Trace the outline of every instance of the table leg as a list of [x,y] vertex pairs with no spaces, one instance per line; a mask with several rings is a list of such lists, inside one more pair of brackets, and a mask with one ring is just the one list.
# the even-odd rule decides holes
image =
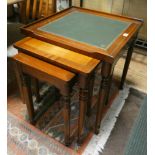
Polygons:
[[87,77],[86,77],[82,75],[80,75],[79,80],[80,89],[79,96],[79,105],[80,103],[79,108],[79,112],[78,127],[78,143],[80,144],[82,143],[83,129],[84,129],[85,117],[86,107],[88,99],[88,90],[87,81]]
[[124,84],[128,70],[132,56],[134,44],[136,39],[136,36],[131,42],[131,43],[127,52],[127,55],[124,67],[121,79],[120,85],[120,89],[123,89]]
[[102,118],[102,114],[103,106],[105,106],[107,101],[108,93],[106,92],[109,92],[110,86],[109,88],[110,82],[110,78],[112,74],[113,68],[112,70],[112,65],[108,63],[104,62],[102,63],[101,74],[102,78],[100,86],[99,95],[97,106],[96,122],[95,127],[95,133],[97,134],[99,133],[100,125]]
[[88,96],[87,109],[87,116],[89,117],[91,115],[91,111],[93,96],[93,92],[95,77],[95,73],[93,73],[88,80],[89,80],[88,85]]
[[68,146],[70,145],[70,94],[69,94],[66,96],[63,95],[63,102],[64,106],[63,111],[64,123],[64,127],[65,141],[65,145]]
[[31,124],[32,124],[36,123],[34,121],[35,114],[33,104],[32,98],[31,83],[31,77],[25,74],[22,74],[22,82],[23,90],[23,94],[25,101],[25,102],[27,106],[28,113]]
[[16,76],[19,89],[20,96],[24,104],[26,104],[25,99],[23,95],[24,93],[23,94],[23,89],[21,77],[22,77],[22,72],[20,64],[19,64],[15,62],[14,63],[15,72]]
[[109,83],[107,91],[107,98],[105,104],[106,105],[108,105],[110,93],[110,90],[112,82],[113,72],[112,73],[111,77],[110,75]]
[[31,85],[31,78],[29,76],[22,73],[22,69],[20,64],[15,62],[14,64],[15,68],[16,75],[20,91],[21,97],[23,101],[27,106],[28,113],[29,117],[31,123],[34,124],[34,118],[35,114],[33,104],[32,98]]

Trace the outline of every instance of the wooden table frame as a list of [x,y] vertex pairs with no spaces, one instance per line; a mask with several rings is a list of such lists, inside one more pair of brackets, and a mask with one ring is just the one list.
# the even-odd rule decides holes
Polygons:
[[[105,13],[97,11],[82,8],[76,7],[71,7],[55,14],[39,20],[25,26],[21,28],[21,32],[27,35],[44,41],[53,44],[57,45],[61,47],[66,48],[73,51],[98,59],[111,63],[113,63],[119,55],[120,51],[139,29],[142,23],[142,21],[138,19],[109,14],[110,13]],[[105,17],[108,18],[123,21],[132,22],[132,24],[122,33],[128,33],[128,37],[125,37],[121,34],[110,46],[107,50],[106,50],[90,45],[69,39],[64,37],[49,33],[39,30],[37,29],[44,25],[48,23],[66,15],[69,13],[76,11],[83,12]]]
[[[107,103],[108,99],[108,95],[110,88],[110,83],[115,65],[119,58],[121,57],[122,53],[121,51],[126,44],[129,43],[129,47],[125,63],[121,80],[120,88],[123,88],[124,83],[132,55],[134,43],[137,36],[139,30],[142,24],[142,20],[134,18],[126,17],[118,15],[115,15],[103,12],[96,11],[77,7],[72,7],[68,9],[67,9],[43,19],[39,20],[24,27],[20,29],[23,33],[30,36],[44,41],[76,52],[79,53],[98,59],[102,61],[102,66],[101,73],[102,79],[100,87],[99,94],[97,112],[97,114],[95,130],[96,135],[99,131],[100,125],[102,117],[102,109]],[[90,45],[59,36],[38,30],[38,28],[46,24],[59,18],[64,16],[69,13],[74,12],[74,11],[85,12],[91,14],[116,20],[123,21],[131,22],[131,25],[109,46],[107,50],[106,50]],[[128,36],[124,36],[125,32]],[[83,90],[85,89],[84,87]]]
[[[94,77],[96,68],[100,63],[100,61],[96,59],[85,56],[60,47],[55,46],[33,38],[29,37],[28,37],[21,40],[14,44],[14,45],[19,51],[19,53],[24,53],[40,59],[44,61],[69,71],[73,72],[78,75],[78,82],[80,90],[79,93],[79,108],[78,129],[78,143],[80,144],[84,138],[83,135],[84,123],[86,111],[88,116],[90,116],[92,104],[92,98],[94,81]],[[84,63],[82,64],[81,65],[79,61],[71,61],[65,57],[54,56],[53,50],[61,52],[62,55],[68,54],[68,57],[76,57],[81,60]],[[38,49],[36,46],[37,43],[38,46],[42,44],[43,46]],[[35,46],[32,46],[32,44],[35,44]],[[49,53],[47,55],[46,51],[47,52]],[[36,84],[37,88],[39,87]],[[38,92],[38,88],[36,91]],[[38,96],[37,94],[38,98],[41,98]],[[57,59],[54,58],[57,57]],[[30,42],[32,43],[27,43]]]

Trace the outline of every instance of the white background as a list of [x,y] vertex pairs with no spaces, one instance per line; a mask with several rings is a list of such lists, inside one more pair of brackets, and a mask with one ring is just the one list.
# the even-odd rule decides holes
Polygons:
[[[147,117],[148,123],[148,155],[154,155],[155,153],[155,1],[153,0],[149,0],[148,3],[147,7],[148,13],[147,18],[148,16],[148,35],[147,39],[148,43],[148,48],[147,52],[148,60],[147,72],[148,76],[147,84],[148,98],[148,119]],[[0,154],[3,155],[7,154],[7,117],[7,107],[6,109],[7,103],[7,1],[5,0],[1,0],[0,3]]]

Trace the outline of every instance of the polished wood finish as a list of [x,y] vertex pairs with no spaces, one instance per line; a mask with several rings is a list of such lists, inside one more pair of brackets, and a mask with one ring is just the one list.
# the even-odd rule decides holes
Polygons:
[[78,143],[81,144],[83,139],[83,134],[85,119],[86,110],[86,106],[88,102],[88,83],[87,76],[80,76],[79,81],[80,88],[79,97],[79,104],[80,102],[79,109],[79,116],[80,116],[78,120]]
[[130,63],[132,56],[134,44],[137,37],[137,35],[136,35],[131,42],[127,52],[127,54],[124,67],[123,69],[123,73],[121,79],[120,85],[120,89],[123,89],[124,84],[126,77],[127,73]]
[[[37,38],[46,42],[60,46],[71,50],[91,57],[106,61],[106,62],[113,63],[120,53],[120,51],[125,45],[139,29],[142,24],[142,21],[138,19],[126,17],[118,15],[115,15],[103,12],[81,8],[76,7],[72,7],[70,8],[53,15],[49,16],[48,17],[41,20],[35,22],[26,26],[21,29],[24,34]],[[66,15],[71,12],[76,12],[74,11],[84,12],[95,15],[117,20],[131,22],[132,24],[115,40],[110,46],[107,50],[102,49],[97,47],[76,41],[60,36],[42,31],[38,29],[40,27],[52,21],[54,21]],[[123,36],[124,33],[128,33],[128,36],[126,37]]]
[[21,75],[22,81],[23,91],[25,102],[27,106],[28,113],[30,121],[30,123],[35,124],[35,119],[34,121],[35,113],[33,105],[32,97],[31,84],[31,78],[27,75],[23,73]]
[[[20,79],[19,83],[22,83],[22,91],[24,99],[25,104],[26,103],[30,121],[34,125],[36,121],[35,116],[36,115],[34,110],[32,98],[31,85],[31,77],[44,81],[58,88],[63,97],[64,101],[64,106],[63,110],[64,122],[65,142],[66,146],[70,144],[70,95],[71,89],[74,84],[76,81],[75,74],[72,73],[63,69],[57,67],[45,62],[30,56],[23,53],[20,53],[13,57],[15,61],[17,71],[17,75],[18,77],[20,72]],[[18,70],[19,68],[20,66],[20,70]]]
[[[83,132],[85,115],[86,109],[90,112],[87,113],[90,115],[91,103],[93,84],[93,80],[94,76],[93,75],[95,70],[97,66],[100,62],[99,60],[74,52],[48,43],[32,38],[28,37],[18,42],[14,45],[20,52],[26,53],[30,55],[38,58],[49,63],[53,64],[65,69],[73,72],[79,75],[80,98],[79,102],[80,106],[79,118],[78,131],[78,139],[79,143],[82,141],[83,137]],[[88,88],[90,89],[89,94],[88,92]],[[89,99],[88,101],[88,97],[89,95]],[[88,106],[87,108],[85,107]]]
[[108,87],[110,83],[109,82],[111,76],[113,72],[113,66],[110,64],[106,62],[104,62],[102,63],[101,74],[102,78],[100,86],[99,95],[97,107],[97,115],[96,119],[95,132],[97,135],[99,132],[99,130],[102,118],[102,112],[103,108],[106,104],[108,95],[107,92],[108,94]]
[[95,77],[95,69],[93,73],[92,71],[92,74],[88,80],[89,80],[88,83],[89,83],[88,88],[88,96],[87,109],[87,113],[86,113],[89,118],[91,115],[92,101],[93,101],[92,97],[93,99],[93,92]]
[[94,68],[98,65],[100,61],[96,59],[80,54],[77,53],[70,50],[65,49],[48,43],[38,40],[34,38],[27,37],[20,41],[19,41],[13,45],[22,52],[36,57],[45,61],[53,64],[58,66],[76,73],[86,74],[90,74]]
[[20,90],[20,91],[22,98],[23,102],[27,105],[27,109],[30,122],[30,123],[34,124],[35,123],[34,119],[35,115],[33,104],[32,98],[31,85],[31,78],[27,75],[23,73],[22,69],[22,65],[16,61],[14,64],[16,72],[16,74]]
[[25,104],[24,95],[23,97],[24,92],[23,94],[23,87],[22,89],[23,85],[22,87],[22,82],[21,78],[22,70],[19,64],[18,66],[18,63],[14,63],[15,72],[18,84],[20,95],[21,98],[24,104]]
[[[23,53],[20,53],[14,57],[14,58],[17,62],[19,58],[20,63],[25,64],[25,66],[23,66],[22,71],[26,72],[25,73],[29,72],[29,68],[33,69],[30,71],[37,70],[35,71],[30,73],[32,77],[35,77],[38,72],[37,71],[38,69],[40,73],[40,75],[36,78],[42,80],[42,78],[45,79],[42,76],[42,74],[46,73],[47,74],[49,78],[47,78],[46,82],[47,80],[51,85],[53,81],[56,85],[56,82],[60,80],[61,81],[63,81],[59,83],[63,83],[69,82],[75,75],[74,74],[70,72],[45,62],[30,56]],[[57,81],[55,81],[52,79],[57,79],[58,80]],[[60,86],[57,87],[60,88]],[[52,78],[51,80],[50,77]],[[26,67],[27,66],[29,67]]]
[[[108,98],[108,94],[110,90],[110,81],[112,77],[114,66],[122,54],[121,50],[128,42],[132,42],[133,39],[138,32],[142,24],[142,20],[134,18],[126,17],[118,15],[111,14],[87,9],[75,7],[70,7],[72,8],[67,9],[56,14],[40,20],[26,26],[21,29],[23,33],[32,37],[37,38],[44,41],[54,45],[62,47],[69,50],[67,55],[70,55],[71,51],[85,55],[102,61],[103,65],[101,71],[102,78],[97,107],[97,115],[96,120],[95,133],[98,133],[99,131],[102,115],[102,108],[107,104]],[[60,36],[42,31],[38,29],[42,26],[48,23],[56,20],[70,13],[76,11],[83,12],[107,18],[121,21],[126,22],[131,22],[130,26],[115,39],[112,43],[106,50],[87,44],[76,41]],[[37,52],[41,49],[36,50],[32,50],[34,51],[30,53],[27,45],[23,47],[23,52],[26,52],[43,60],[51,63],[55,63],[55,65],[66,68],[75,72],[78,71],[74,70],[75,64],[66,62],[66,57],[64,60],[60,59],[60,55],[58,59],[57,56],[53,58],[52,54],[52,61],[49,53],[46,53],[46,56],[41,54],[43,52]],[[88,95],[87,91],[87,87],[82,87],[80,92],[81,96],[80,105],[81,118],[83,118],[79,120],[79,134],[78,132],[79,142],[82,134],[84,122],[84,117],[86,109],[84,102],[85,103],[89,104],[88,99],[83,99]],[[123,85],[127,72],[130,59],[131,61],[132,50],[128,50],[130,54],[128,54],[123,73],[121,85]],[[81,73],[79,79],[83,79],[81,80],[84,81],[87,74],[85,74],[86,70],[81,72],[81,66],[78,70]],[[132,43],[129,49],[132,49],[133,44]],[[125,36],[122,34],[126,33],[129,35]],[[58,55],[57,53],[53,55]],[[77,59],[72,59],[75,61]],[[86,78],[87,80],[90,78]]]

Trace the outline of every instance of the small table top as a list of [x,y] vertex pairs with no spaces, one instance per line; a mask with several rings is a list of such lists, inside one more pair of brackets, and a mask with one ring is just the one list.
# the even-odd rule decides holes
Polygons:
[[100,62],[100,61],[91,57],[86,56],[63,48],[58,46],[53,45],[37,39],[29,37],[27,37],[15,43],[14,45],[19,51],[38,58],[42,60],[50,63],[56,65],[65,69],[76,73],[87,74],[91,73]]
[[124,45],[128,42],[130,38],[134,36],[140,27],[142,23],[140,20],[106,13],[90,10],[82,8],[74,7],[67,9],[56,14],[35,22],[24,27],[22,29],[23,32],[29,35],[50,43],[58,45],[72,50],[76,52],[84,54],[101,60],[105,60],[112,63],[117,55],[119,54],[120,49],[124,47]]

